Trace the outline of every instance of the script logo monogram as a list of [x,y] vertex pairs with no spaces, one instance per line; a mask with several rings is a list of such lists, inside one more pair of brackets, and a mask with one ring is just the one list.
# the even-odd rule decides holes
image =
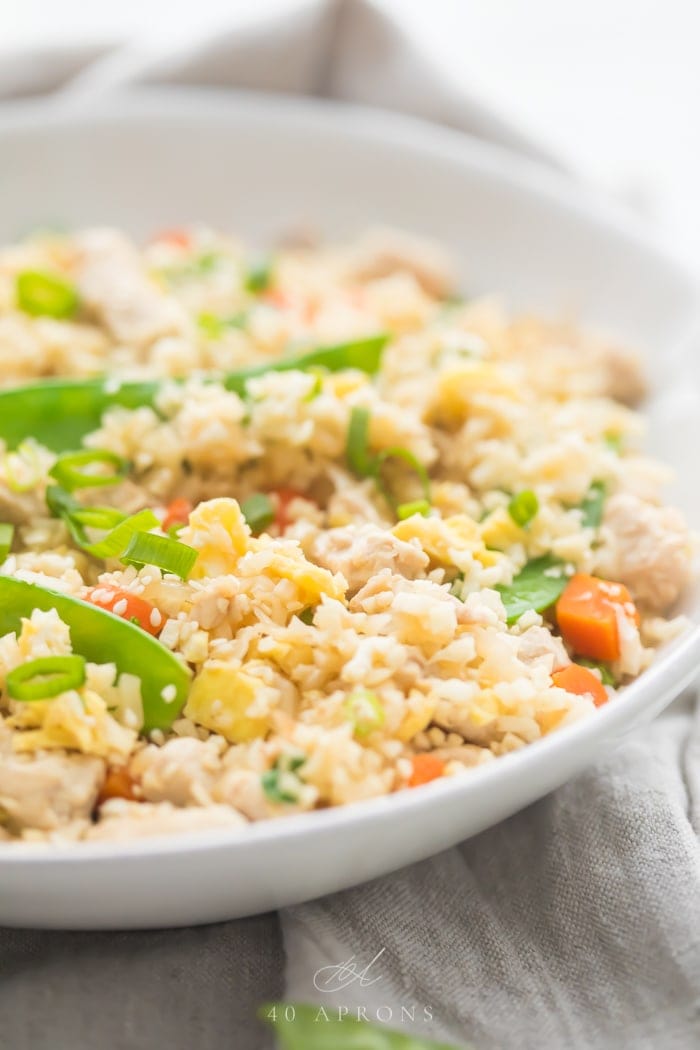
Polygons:
[[382,948],[377,954],[364,968],[360,969],[354,955],[342,963],[323,967],[316,971],[313,980],[313,984],[318,991],[328,993],[339,991],[357,982],[363,987],[371,986],[381,979],[381,975],[370,976],[370,970],[383,954],[386,949]]

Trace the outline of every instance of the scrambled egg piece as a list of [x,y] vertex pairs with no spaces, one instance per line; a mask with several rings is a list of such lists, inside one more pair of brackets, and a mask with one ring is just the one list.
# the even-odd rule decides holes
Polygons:
[[498,508],[486,518],[480,527],[481,537],[487,546],[499,549],[506,549],[514,544],[522,542],[523,536],[522,530],[511,517],[506,508]]
[[521,399],[521,394],[513,378],[498,364],[477,360],[467,360],[454,367],[442,370],[437,377],[433,396],[428,407],[428,418],[454,424],[460,424],[468,414],[475,394],[485,394],[501,396],[514,401]]
[[222,497],[200,503],[190,514],[188,526],[181,531],[179,538],[199,551],[199,556],[191,574],[193,579],[223,575],[235,571],[238,561],[252,546],[255,542],[236,500]]
[[474,558],[486,567],[497,564],[501,557],[498,553],[487,550],[478,524],[466,515],[455,515],[445,519],[415,515],[395,525],[391,532],[399,539],[406,541],[417,539],[424,551],[436,565],[455,566],[463,571],[469,564]]
[[17,705],[17,711],[6,721],[10,727],[21,730],[13,738],[14,751],[29,752],[41,749],[67,749],[112,759],[125,759],[130,755],[136,743],[137,732],[121,725],[110,715],[105,700],[92,690],[86,689],[79,693],[73,689],[50,700]]
[[[306,606],[317,603],[323,594],[342,601],[345,591],[341,578],[307,560],[299,546],[290,541],[273,540],[269,537],[253,537],[236,500],[229,498],[219,498],[201,503],[191,514],[189,527],[180,533],[180,539],[201,552],[192,572],[192,578],[214,577],[229,573],[266,575],[274,579],[286,579],[294,584],[299,602]],[[259,564],[255,557],[262,554]]]
[[265,735],[271,726],[267,717],[250,717],[247,713],[264,684],[260,679],[248,674],[242,670],[223,663],[211,663],[195,678],[183,714],[194,722],[223,736],[232,743],[244,743]]

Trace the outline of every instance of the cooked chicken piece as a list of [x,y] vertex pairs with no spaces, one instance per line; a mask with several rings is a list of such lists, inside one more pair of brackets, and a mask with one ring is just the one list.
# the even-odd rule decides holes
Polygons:
[[429,558],[418,545],[398,539],[389,531],[369,523],[362,525],[350,525],[329,530],[318,535],[312,544],[309,556],[313,561],[335,573],[340,572],[346,579],[349,591],[354,592],[358,590],[377,573],[385,569],[410,579],[425,573],[429,563]]
[[216,788],[216,795],[219,800],[235,807],[251,821],[264,819],[270,815],[270,806],[261,784],[260,775],[254,771],[238,768],[231,764],[219,779]]
[[246,820],[232,807],[221,805],[198,806],[189,808],[179,808],[168,802],[154,803],[133,802],[122,799],[111,799],[100,808],[98,824],[90,828],[85,837],[90,840],[123,840],[214,829],[240,829],[246,825]]
[[634,598],[642,602],[654,611],[663,611],[673,603],[690,580],[692,573],[692,542],[688,527],[681,513],[675,508],[650,504],[629,493],[620,493],[611,497],[607,504],[601,530],[601,545],[597,551],[594,571],[600,576],[621,582],[628,586]]
[[426,293],[437,299],[445,298],[455,291],[456,279],[448,257],[439,246],[430,240],[413,236],[397,230],[381,228],[369,232],[358,241],[348,264],[347,274],[352,280],[369,281],[383,278],[399,272],[409,272],[418,282]]
[[25,524],[46,513],[45,502],[34,491],[24,492],[14,492],[5,485],[0,482],[0,520],[17,525]]
[[94,229],[87,231],[78,237],[80,257],[77,269],[77,283],[82,301],[116,340],[147,347],[160,337],[181,332],[186,329],[187,319],[184,310],[176,300],[165,295],[149,277],[135,248],[122,234],[110,229]]
[[535,665],[539,663],[546,663],[549,673],[563,668],[570,664],[570,659],[560,638],[553,636],[547,628],[540,626],[531,626],[519,637],[517,653],[519,659],[524,663],[530,665]]
[[133,758],[129,770],[132,776],[139,782],[142,796],[148,802],[170,802],[177,806],[208,806],[214,801],[212,793],[216,777],[221,769],[220,755],[225,743],[221,738],[211,738],[205,742],[190,736],[171,740],[160,747],[148,745]]
[[13,754],[9,745],[0,757],[0,813],[4,815],[4,822],[12,832],[19,833],[28,828],[46,830],[51,830],[75,820],[88,818],[94,807],[105,772],[105,765],[102,759],[84,755],[69,755],[63,752],[56,752],[34,756]]
[[630,406],[636,405],[645,397],[647,388],[641,364],[637,356],[618,347],[605,347],[600,354],[606,382],[604,392],[607,396]]

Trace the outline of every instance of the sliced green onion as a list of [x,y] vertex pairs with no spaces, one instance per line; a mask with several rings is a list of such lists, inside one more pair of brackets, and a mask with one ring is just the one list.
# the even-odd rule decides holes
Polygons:
[[296,772],[305,763],[306,759],[305,755],[291,753],[279,756],[272,768],[264,772],[261,776],[261,785],[265,794],[269,800],[277,804],[286,803],[296,803],[303,785]]
[[369,435],[370,411],[366,408],[357,406],[352,408],[348,429],[346,443],[346,457],[351,468],[359,477],[366,477],[374,475],[376,471],[376,457],[371,456],[369,452]]
[[86,550],[94,556],[105,559],[112,558],[120,558],[124,553],[134,535],[138,533],[147,532],[154,528],[159,527],[160,523],[152,510],[145,509],[125,519],[117,525],[100,541],[83,545]]
[[605,484],[601,481],[593,481],[586,496],[580,505],[580,509],[582,512],[582,523],[584,527],[592,528],[596,529],[600,527],[603,518],[606,495],[606,489]]
[[198,553],[195,549],[172,538],[160,536],[147,532],[138,532],[133,534],[121,558],[123,562],[139,567],[146,565],[154,565],[164,573],[176,575],[185,580],[189,575],[198,557]]
[[252,532],[257,533],[261,532],[275,519],[276,513],[274,505],[270,497],[264,493],[255,493],[243,501],[240,505],[243,515]]
[[368,736],[385,723],[385,712],[377,695],[372,691],[365,689],[356,689],[347,699],[344,704],[344,710],[348,718],[352,722],[355,736],[362,739]]
[[127,515],[115,508],[99,506],[86,506],[72,511],[71,516],[74,521],[86,527],[107,531],[113,528],[126,519]]
[[217,269],[223,257],[220,252],[211,250],[189,258],[180,263],[163,268],[158,271],[167,281],[181,281],[207,275]]
[[244,282],[245,289],[252,294],[259,294],[267,290],[271,286],[273,275],[272,260],[266,259],[253,264],[247,271]]
[[429,515],[431,509],[431,505],[428,500],[422,499],[398,505],[396,512],[399,521],[404,520],[417,514],[425,517]]
[[511,518],[516,524],[522,528],[526,528],[539,512],[539,503],[538,498],[534,491],[530,490],[523,490],[512,497],[508,505],[508,512]]
[[47,316],[57,319],[71,318],[77,311],[79,301],[75,287],[60,275],[39,271],[28,270],[18,274],[16,280],[16,294],[17,304],[22,311],[33,316]]
[[624,445],[624,437],[621,433],[609,432],[604,435],[604,443],[610,450],[619,454],[622,450]]
[[[380,451],[376,458],[376,473],[380,487],[384,490],[380,474],[382,466],[389,460],[393,458],[400,459],[405,463],[417,474],[423,493],[423,498],[426,502],[430,503],[430,480],[427,469],[409,449],[400,446],[396,446]],[[391,497],[385,492],[389,501],[393,503]]]
[[0,563],[4,562],[10,551],[12,544],[14,533],[14,525],[9,523],[0,523]]
[[[70,492],[80,488],[89,488],[115,485],[121,481],[128,471],[128,462],[110,450],[84,449],[79,451],[64,453],[59,457],[49,472],[50,476],[64,489]],[[97,472],[89,468],[105,465],[114,469],[111,473]]]
[[70,690],[79,688],[85,681],[85,659],[78,654],[42,657],[35,659],[14,669],[6,677],[7,690],[10,697],[24,702],[48,699]]
[[220,317],[214,314],[205,312],[200,314],[197,319],[198,325],[202,332],[210,338],[215,339],[221,338],[227,329],[241,329],[245,328],[249,316],[248,311],[240,311],[239,313],[229,316]]
[[323,373],[321,369],[317,368],[311,368],[307,370],[315,376],[314,381],[309,391],[302,399],[305,404],[313,401],[322,393],[323,387]]

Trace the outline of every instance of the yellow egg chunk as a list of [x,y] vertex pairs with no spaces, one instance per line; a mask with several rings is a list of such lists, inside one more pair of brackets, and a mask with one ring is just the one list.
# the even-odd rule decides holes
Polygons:
[[478,524],[466,515],[455,515],[446,519],[415,515],[393,526],[392,532],[399,539],[405,541],[416,539],[434,564],[441,565],[463,567],[465,556],[469,559],[473,557],[485,565],[493,565],[497,557],[492,552],[487,551],[481,536]]
[[190,514],[188,526],[181,531],[178,539],[199,551],[199,556],[191,574],[192,578],[214,577],[234,571],[239,559],[250,549],[254,542],[239,505],[235,499],[222,497],[200,503]]
[[522,541],[522,529],[512,519],[506,508],[498,508],[486,518],[480,527],[481,535],[486,545],[499,549],[504,549]]
[[300,548],[287,544],[275,551],[266,570],[267,575],[291,581],[297,589],[298,599],[305,605],[312,605],[320,601],[322,595],[343,601],[346,589],[343,578],[307,560]]
[[261,681],[239,669],[223,664],[208,664],[195,679],[183,714],[194,722],[223,736],[232,743],[244,743],[265,735],[269,728],[269,719],[260,717],[249,717],[247,713],[262,685]]
[[438,375],[433,396],[428,408],[428,420],[440,420],[457,424],[463,421],[467,416],[475,394],[489,394],[519,400],[520,394],[517,385],[504,369],[493,363],[475,360],[467,360],[454,367],[445,369]]
[[35,751],[41,749],[68,749],[112,759],[126,759],[133,749],[137,735],[134,731],[118,723],[111,715],[103,698],[89,688],[80,693],[71,690],[49,701],[23,705],[25,709],[29,708],[32,714],[26,717],[23,712],[8,720],[8,724],[20,728],[33,724],[38,727],[18,732],[13,741],[14,750],[20,752]]

